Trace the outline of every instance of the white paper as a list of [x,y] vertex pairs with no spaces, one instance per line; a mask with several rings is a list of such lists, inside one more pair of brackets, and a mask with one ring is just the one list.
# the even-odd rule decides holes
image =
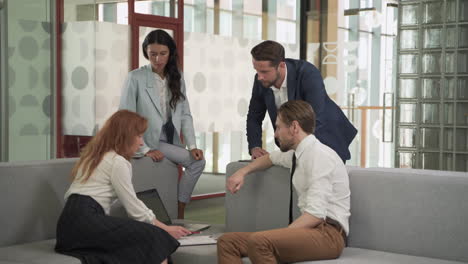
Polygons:
[[183,237],[178,240],[180,242],[181,246],[200,245],[216,244],[218,242],[217,241],[214,236],[204,235],[200,235],[202,236],[191,236]]

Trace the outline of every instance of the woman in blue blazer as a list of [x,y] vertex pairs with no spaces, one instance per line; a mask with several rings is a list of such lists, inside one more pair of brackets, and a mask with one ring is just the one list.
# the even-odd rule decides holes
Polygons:
[[[178,206],[178,218],[184,218],[184,212],[185,206],[190,200],[194,187],[205,167],[205,161],[202,150],[196,147],[195,133],[184,80],[178,66],[178,56],[175,43],[171,36],[163,30],[154,30],[147,35],[142,45],[143,56],[151,63],[130,72],[124,85],[120,103],[120,109],[126,109],[137,112],[148,120],[148,128],[144,135],[144,143],[137,153],[137,157],[147,156],[158,162],[166,158],[185,167],[185,172],[179,183]],[[184,142],[179,138],[182,133]]]

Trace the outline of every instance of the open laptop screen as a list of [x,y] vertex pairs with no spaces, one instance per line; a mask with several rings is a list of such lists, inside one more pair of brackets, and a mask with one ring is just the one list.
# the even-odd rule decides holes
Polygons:
[[145,190],[147,191],[137,192],[136,194],[138,199],[139,199],[150,209],[151,209],[156,216],[157,219],[167,225],[171,225],[172,223],[171,219],[168,214],[166,209],[156,189]]

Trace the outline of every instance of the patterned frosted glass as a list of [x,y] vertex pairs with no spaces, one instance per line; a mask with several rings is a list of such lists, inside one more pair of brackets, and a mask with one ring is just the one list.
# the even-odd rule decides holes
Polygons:
[[401,32],[400,43],[401,49],[417,49],[418,47],[418,30],[402,30]]
[[416,133],[416,129],[412,128],[400,128],[399,131],[399,146],[402,147],[408,147],[413,148],[411,147],[416,147],[415,142]]
[[442,34],[442,28],[430,28],[424,30],[424,48],[441,48]]
[[439,146],[440,139],[439,141],[440,135],[440,129],[438,128],[422,128],[420,133],[420,137],[421,147],[424,149],[430,149],[434,150],[435,149],[439,149],[440,144]]
[[418,5],[406,5],[402,6],[402,25],[413,25],[418,23]]
[[[1,11],[9,16],[4,17],[7,23],[0,26],[5,29],[1,45],[2,51],[5,50],[8,56],[0,58],[5,61],[6,69],[0,69],[7,75],[8,81],[5,86],[0,85],[0,89],[9,97],[4,99],[8,102],[9,111],[0,113],[1,125],[6,124],[4,128],[8,148],[4,149],[9,161],[40,160],[46,160],[51,158],[51,149],[54,98],[52,94],[54,77],[51,62],[53,52],[51,48],[53,43],[51,33],[54,28],[47,14],[51,7],[50,1],[25,0],[21,1],[8,1]],[[3,150],[4,146],[0,146]]]
[[400,107],[400,122],[405,123],[415,123],[416,121],[416,104],[401,104]]
[[440,96],[441,83],[441,79],[422,79],[422,97],[428,99],[438,99]]
[[427,53],[429,54],[424,54],[422,58],[422,69],[423,73],[440,73],[441,71],[441,53]]
[[399,97],[402,98],[416,98],[417,94],[416,90],[417,91],[416,87],[417,83],[417,79],[400,79],[400,90]]
[[433,24],[440,23],[442,22],[442,18],[443,2],[441,1],[437,2],[424,3],[423,6],[423,23],[429,23]]
[[118,109],[121,89],[129,71],[130,59],[130,50],[128,38],[130,31],[130,26],[106,22],[86,21],[79,22],[68,22],[62,35],[64,47],[62,51],[63,65],[63,96],[64,100],[63,129],[65,135],[71,135],[90,136],[94,135],[96,129],[100,127],[108,117]]
[[400,55],[400,59],[399,68],[400,73],[409,73],[407,74],[413,73],[417,73],[418,70],[417,55],[413,54],[403,54],[405,55]]
[[422,104],[422,122],[425,123],[435,124],[439,123],[439,104]]
[[[190,101],[191,110],[194,121],[195,130],[199,132],[220,132],[245,131],[245,123],[255,72],[252,66],[250,51],[251,48],[261,42],[261,40],[230,37],[194,32],[184,32],[184,76],[187,87],[187,94]],[[283,44],[287,57],[299,58],[299,46],[294,44]],[[271,123],[267,123],[265,127],[271,127]],[[219,98],[221,93],[223,97]]]

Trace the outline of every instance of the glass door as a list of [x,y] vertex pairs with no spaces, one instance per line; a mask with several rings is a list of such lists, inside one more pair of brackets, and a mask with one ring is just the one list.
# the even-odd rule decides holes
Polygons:
[[50,159],[53,154],[52,147],[53,115],[53,84],[52,80],[53,72],[53,66],[51,62],[52,52],[52,33],[51,0],[26,0],[22,1],[2,0],[0,4],[0,28],[1,40],[0,44],[1,78],[1,145],[1,161],[40,160]]

